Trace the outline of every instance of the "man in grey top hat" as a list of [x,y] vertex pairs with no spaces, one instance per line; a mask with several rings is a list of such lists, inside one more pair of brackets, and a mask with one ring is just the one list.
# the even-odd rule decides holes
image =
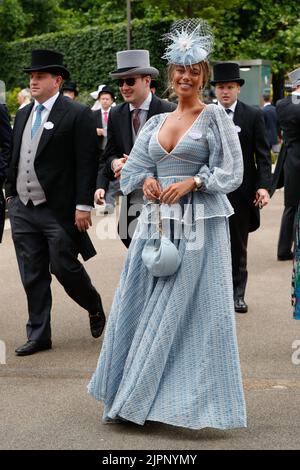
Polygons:
[[93,337],[99,337],[103,331],[105,319],[100,297],[83,266],[77,258],[79,252],[85,261],[95,255],[95,250],[88,236],[87,231],[91,224],[91,212],[95,187],[95,176],[97,165],[97,145],[95,129],[92,113],[89,108],[62,96],[60,90],[63,80],[69,78],[69,73],[63,64],[63,55],[57,52],[46,50],[32,51],[32,64],[24,70],[30,77],[30,89],[34,102],[21,109],[16,116],[13,133],[12,157],[6,187],[7,204],[12,228],[12,232],[21,278],[27,297],[29,319],[27,323],[27,342],[16,350],[17,356],[27,356],[52,347],[50,319],[52,299],[50,286],[51,282],[51,273],[55,275],[69,296],[84,309],[89,312],[90,329]]
[[276,165],[272,186],[272,193],[278,188],[284,186],[284,206],[277,249],[277,259],[281,261],[293,259],[292,249],[295,235],[295,219],[298,205],[300,201],[300,187],[299,183],[300,175],[300,78],[300,67],[288,74],[292,84],[293,92],[287,97],[277,102],[276,107],[279,125],[282,130],[283,138],[283,144]]
[[[148,50],[128,50],[117,52],[117,69],[109,74],[117,80],[120,92],[125,102],[113,108],[109,115],[107,131],[107,142],[103,157],[102,164],[99,168],[97,180],[97,189],[95,193],[95,202],[99,204],[104,203],[105,193],[108,187],[109,181],[119,177],[122,168],[142,127],[151,116],[165,112],[169,112],[175,109],[175,105],[159,98],[151,93],[150,88],[151,78],[158,76],[158,70],[150,65],[149,54]],[[143,202],[141,189],[122,199],[122,204],[119,223],[119,235],[125,246],[129,247],[136,224],[136,220],[140,212]]]

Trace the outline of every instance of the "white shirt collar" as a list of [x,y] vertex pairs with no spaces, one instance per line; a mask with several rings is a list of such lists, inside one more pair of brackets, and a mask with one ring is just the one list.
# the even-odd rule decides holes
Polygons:
[[300,91],[294,91],[293,90],[292,95],[295,95],[300,96]]
[[[138,109],[141,109],[147,111],[149,110],[152,99],[152,94],[150,91],[147,97],[144,101],[139,107]],[[130,102],[129,106],[130,112],[136,109]]]
[[264,105],[264,107],[272,104],[269,102],[266,103],[264,103],[263,107]]
[[[44,102],[42,103],[45,108],[48,112],[50,112],[56,100],[60,94],[58,91],[56,94]],[[34,106],[34,110],[36,110],[36,108],[40,103],[36,100],[35,99]]]
[[226,108],[219,102],[218,101],[218,105],[219,107],[225,109],[223,110],[230,109],[234,114],[235,110],[235,109],[237,105],[237,99],[231,106]]

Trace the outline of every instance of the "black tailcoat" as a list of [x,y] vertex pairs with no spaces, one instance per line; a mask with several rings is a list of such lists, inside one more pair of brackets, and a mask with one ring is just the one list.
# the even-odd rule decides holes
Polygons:
[[263,115],[260,109],[246,104],[238,100],[235,110],[233,121],[237,128],[243,156],[244,169],[244,173],[242,185],[235,191],[228,195],[230,200],[234,204],[234,199],[242,197],[249,207],[250,213],[250,223],[249,232],[255,231],[260,226],[260,218],[259,209],[255,208],[253,203],[257,189],[261,188],[270,189],[271,183],[271,160],[269,146],[267,140]]

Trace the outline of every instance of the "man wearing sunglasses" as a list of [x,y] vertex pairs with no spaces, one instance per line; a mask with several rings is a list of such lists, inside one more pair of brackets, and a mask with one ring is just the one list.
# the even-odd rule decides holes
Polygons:
[[[137,137],[141,129],[148,119],[154,115],[173,111],[176,105],[161,99],[151,93],[150,88],[151,79],[159,74],[156,68],[150,66],[149,54],[148,50],[129,50],[117,52],[117,69],[109,74],[117,80],[117,84],[125,102],[112,109],[109,115],[107,131],[107,142],[103,156],[102,163],[99,167],[97,179],[97,189],[95,193],[95,202],[102,205],[105,201],[105,194],[110,181],[120,177],[121,170],[127,159]],[[143,202],[142,189],[138,189],[126,197],[123,197],[118,230],[121,240],[128,249]]]

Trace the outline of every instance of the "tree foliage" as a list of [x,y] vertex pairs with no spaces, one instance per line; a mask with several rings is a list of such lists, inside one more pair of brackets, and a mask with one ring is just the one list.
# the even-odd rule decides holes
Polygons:
[[[216,37],[213,60],[263,59],[271,60],[274,80],[282,87],[284,73],[300,64],[300,37],[299,0],[150,0],[131,0],[133,40],[138,48],[147,43],[152,55],[162,47],[157,40],[157,31],[153,25],[161,23],[160,34],[165,22],[186,17],[202,17],[207,19],[213,27]],[[126,38],[126,0],[0,0],[0,42],[17,40],[50,32],[60,32],[60,34],[73,34],[77,37],[84,36],[86,28],[95,27],[103,31],[114,31],[117,36],[122,29]],[[140,37],[141,42],[136,41],[137,33],[135,25],[139,21],[145,22],[147,30],[147,38]],[[88,44],[93,48],[96,43],[89,36]],[[95,54],[105,46],[96,44]],[[113,47],[117,44],[114,37],[108,47]],[[152,34],[148,35],[150,24],[154,27]],[[77,46],[83,47],[84,52],[86,45],[78,41]],[[81,57],[81,50],[77,53]],[[68,48],[73,48],[72,43]]]

